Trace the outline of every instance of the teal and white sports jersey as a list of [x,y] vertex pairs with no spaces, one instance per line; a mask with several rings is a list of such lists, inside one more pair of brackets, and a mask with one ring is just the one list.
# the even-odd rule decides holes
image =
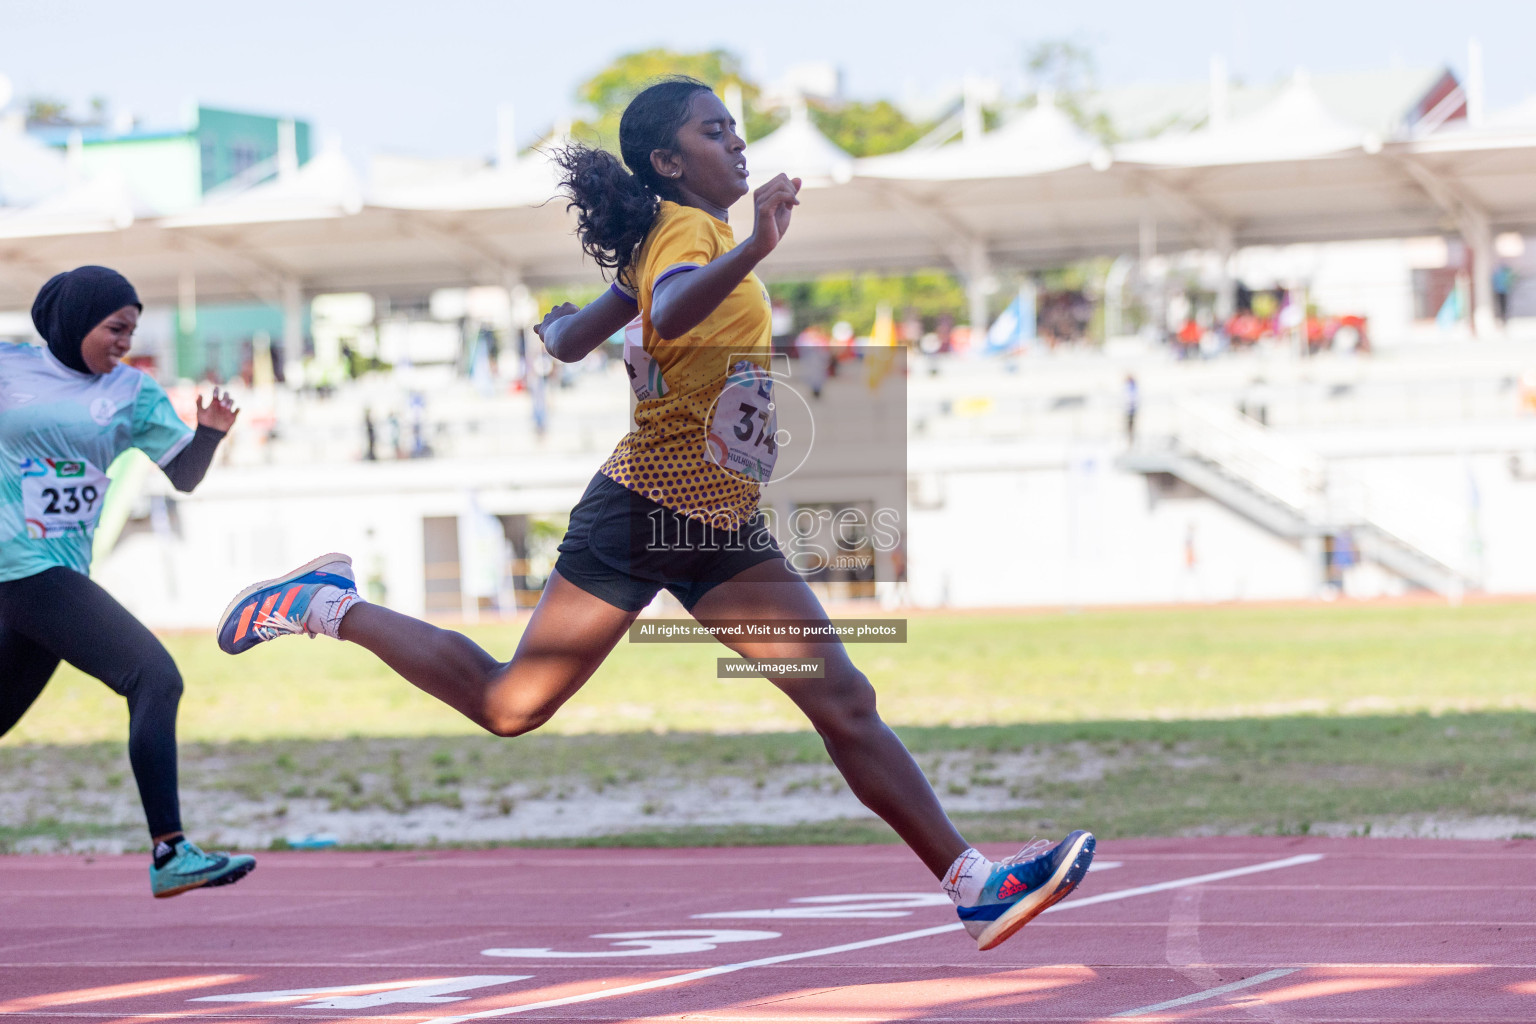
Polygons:
[[65,367],[43,347],[0,343],[0,580],[20,579],[59,565],[88,574],[94,529],[110,482],[104,471],[121,452],[137,446],[163,467],[189,443],[194,432],[178,418],[164,390],[144,372],[122,364],[106,375],[84,374]]

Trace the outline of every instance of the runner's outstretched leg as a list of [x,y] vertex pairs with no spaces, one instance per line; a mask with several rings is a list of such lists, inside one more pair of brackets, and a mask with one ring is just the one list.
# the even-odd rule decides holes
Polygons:
[[502,664],[464,635],[359,599],[348,556],[333,554],[320,557],[283,576],[252,585],[235,597],[219,621],[219,643],[228,653],[240,653],[257,644],[284,635],[325,633],[368,649],[404,679],[442,701],[488,731],[505,737],[523,734],[543,724],[588,680],[637,616],[607,603],[552,573],[511,661]]

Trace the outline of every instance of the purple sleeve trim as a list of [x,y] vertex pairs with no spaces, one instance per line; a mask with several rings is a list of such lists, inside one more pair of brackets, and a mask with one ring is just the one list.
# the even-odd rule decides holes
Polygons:
[[679,274],[701,269],[698,265],[692,264],[677,264],[667,269],[656,278],[652,286],[653,294],[656,287],[669,278]]
[[634,296],[623,290],[615,283],[610,284],[610,291],[630,303],[638,306],[638,299]]

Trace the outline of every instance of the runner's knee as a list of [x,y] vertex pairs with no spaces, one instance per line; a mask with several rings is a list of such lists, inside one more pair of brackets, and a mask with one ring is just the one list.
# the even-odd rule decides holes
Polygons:
[[813,726],[826,739],[850,738],[855,737],[880,724],[875,691],[866,676],[851,667],[847,672],[827,679],[825,686],[808,710]]
[[173,659],[162,647],[155,651],[147,654],[135,665],[131,666],[116,686],[132,705],[144,701],[177,705],[183,694],[184,688],[183,680]]

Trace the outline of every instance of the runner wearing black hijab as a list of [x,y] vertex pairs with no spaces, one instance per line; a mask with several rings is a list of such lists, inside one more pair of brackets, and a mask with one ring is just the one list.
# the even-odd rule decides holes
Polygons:
[[124,450],[135,446],[153,458],[180,491],[190,491],[204,478],[218,444],[238,416],[231,397],[215,387],[210,403],[197,399],[197,430],[190,430],[176,415],[164,391],[150,376],[124,363],[142,307],[133,286],[114,270],[90,265],[52,277],[40,290],[32,310],[33,323],[48,345],[0,344],[0,737],[9,731],[38,697],[61,659],[99,679],[128,700],[128,752],[154,848],[150,887],[157,898],[236,881],[255,867],[253,857],[204,852],[183,835],[179,805],[175,727],[182,680],[171,656],[147,628],[88,577],[94,531],[110,482],[104,471]]

